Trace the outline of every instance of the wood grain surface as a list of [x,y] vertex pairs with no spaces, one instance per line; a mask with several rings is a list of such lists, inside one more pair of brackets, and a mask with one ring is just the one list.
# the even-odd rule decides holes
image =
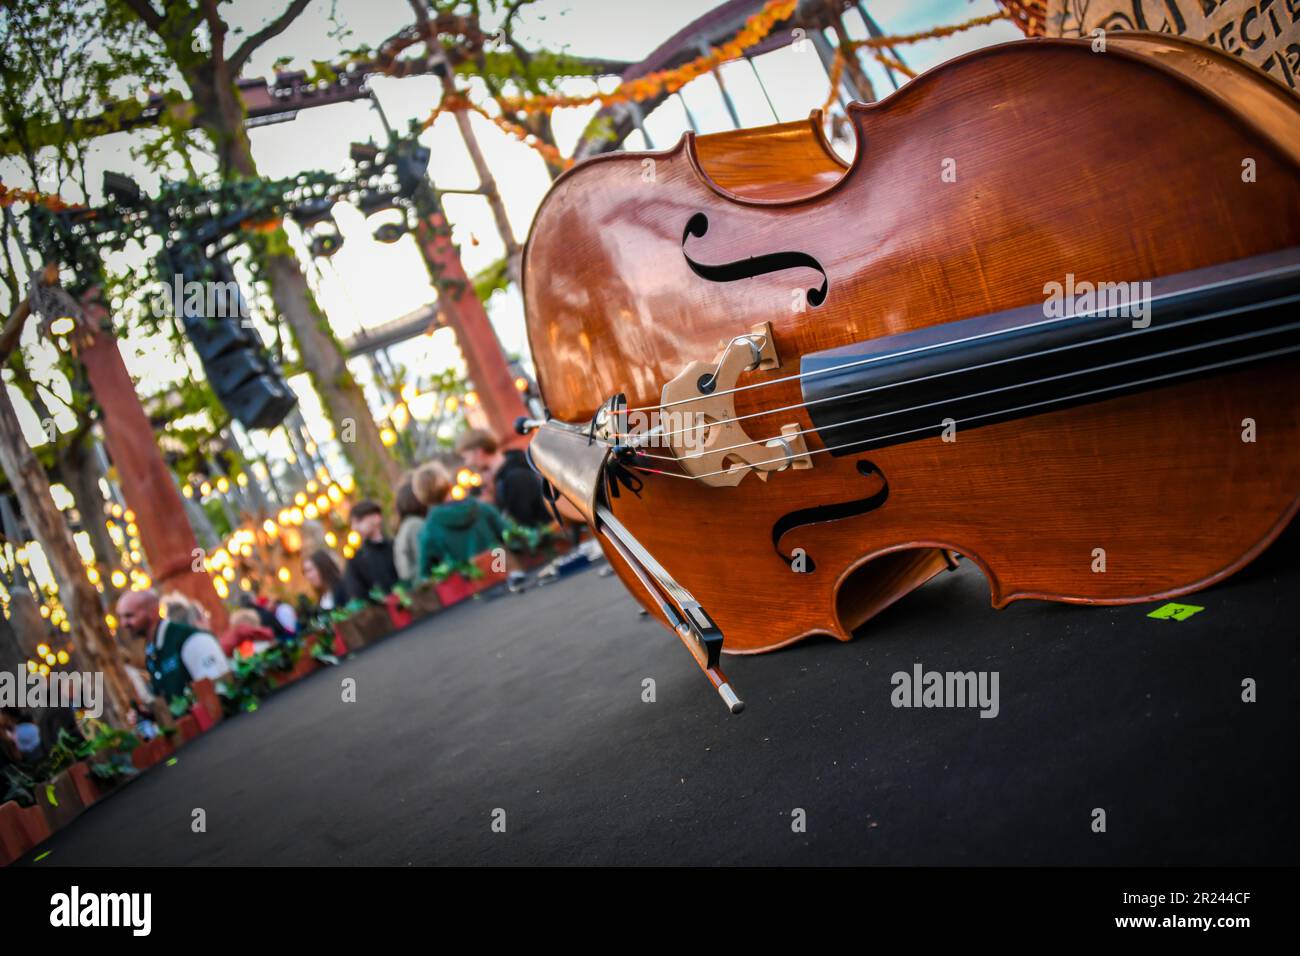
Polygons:
[[[740,379],[776,384],[737,393],[739,415],[799,403],[798,361],[801,354],[1042,301],[1045,283],[1074,276],[1096,282],[1141,281],[1300,244],[1300,102],[1233,58],[1195,42],[1130,34],[1096,55],[1086,41],[1036,40],[981,49],[933,69],[881,103],[850,108],[859,147],[850,167],[840,167],[810,123],[800,136],[777,126],[770,155],[755,131],[684,139],[666,153],[610,154],[581,164],[558,180],[535,219],[524,262],[528,328],[543,396],[553,416],[584,421],[612,394],[625,391],[633,408],[656,406],[661,387],[690,362],[713,359],[726,340],[770,321],[784,366]],[[984,569],[995,607],[1024,597],[1106,603],[1149,600],[1200,588],[1238,568],[1261,550],[1295,513],[1300,487],[1300,361],[1289,358],[1136,395],[958,433],[956,442],[928,439],[848,457],[815,456],[816,467],[718,489],[676,477],[647,476],[642,494],[619,496],[613,511],[714,616],[732,653],[768,650],[817,632],[848,639],[854,626],[942,568],[942,548],[960,552]],[[794,291],[819,283],[817,271],[800,267],[733,282],[708,281],[692,271],[683,252],[684,225],[699,212],[709,217],[707,234],[685,240],[692,259],[715,264],[789,250],[813,256],[827,273],[828,294],[823,305],[793,312]],[[888,483],[885,505],[861,516],[795,528],[774,544],[773,525],[791,511],[861,499],[879,491]],[[770,438],[788,421],[811,427],[804,410],[747,420],[750,437]],[[812,573],[793,573],[784,553],[800,546],[816,563]],[[1241,440],[1246,418],[1256,421],[1257,441]],[[627,569],[613,559],[625,583],[645,601]],[[955,182],[940,178],[946,159],[955,162]],[[1242,181],[1246,159],[1255,161],[1255,182]],[[745,187],[744,154],[759,184]],[[1096,549],[1105,549],[1105,572],[1094,571]]]

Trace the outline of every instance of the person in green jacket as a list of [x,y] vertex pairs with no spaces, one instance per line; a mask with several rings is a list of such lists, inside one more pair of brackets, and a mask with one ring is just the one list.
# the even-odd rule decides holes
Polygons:
[[477,555],[502,545],[506,527],[503,517],[494,506],[471,497],[455,500],[450,497],[451,481],[445,469],[434,462],[419,469],[413,477],[413,485],[416,495],[431,507],[419,536],[418,578],[425,579],[438,564],[465,564]]

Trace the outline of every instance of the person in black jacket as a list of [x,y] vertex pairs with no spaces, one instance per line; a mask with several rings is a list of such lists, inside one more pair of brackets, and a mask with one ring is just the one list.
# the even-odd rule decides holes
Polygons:
[[376,590],[388,595],[400,580],[394,562],[392,541],[384,536],[382,508],[376,502],[367,500],[356,503],[349,515],[349,523],[362,539],[347,566],[344,577],[349,598],[373,601],[372,593]]
[[549,523],[553,518],[543,498],[540,478],[528,464],[523,452],[513,449],[502,451],[493,435],[486,430],[474,429],[461,434],[456,444],[456,449],[466,466],[482,475],[492,487],[494,506],[517,524],[535,526]]

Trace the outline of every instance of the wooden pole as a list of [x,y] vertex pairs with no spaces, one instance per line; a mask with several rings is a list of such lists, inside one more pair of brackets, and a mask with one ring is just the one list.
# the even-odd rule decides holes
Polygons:
[[185,513],[184,502],[159,451],[153,431],[120,354],[117,339],[101,327],[108,313],[96,292],[83,299],[83,316],[73,337],[76,354],[86,369],[92,390],[103,411],[104,442],[111,457],[124,498],[134,514],[155,587],[161,593],[175,590],[199,602],[207,610],[211,627],[219,633],[226,626],[226,612],[199,560],[202,556]]
[[457,248],[450,239],[448,224],[441,213],[436,211],[418,220],[416,233],[417,243],[431,275],[439,289],[439,307],[446,324],[454,330],[488,426],[503,446],[523,443],[513,428],[516,419],[529,414],[515,385],[503,352],[486,312],[463,268]]

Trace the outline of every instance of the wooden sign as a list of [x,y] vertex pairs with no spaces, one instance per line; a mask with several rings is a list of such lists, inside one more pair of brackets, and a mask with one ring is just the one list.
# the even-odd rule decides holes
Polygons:
[[1050,36],[1091,37],[1098,28],[1105,31],[1136,30],[1170,33],[1204,41],[1251,62],[1279,83],[1300,92],[1300,0],[1048,0],[1047,31]]

